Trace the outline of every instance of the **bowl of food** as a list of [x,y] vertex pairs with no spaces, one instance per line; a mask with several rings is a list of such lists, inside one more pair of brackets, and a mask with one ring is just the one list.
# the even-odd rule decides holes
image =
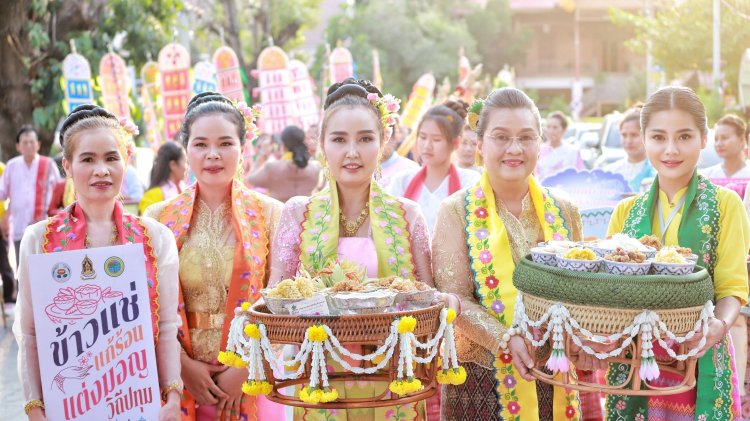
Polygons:
[[612,252],[605,255],[603,259],[603,264],[606,272],[615,275],[647,275],[651,266],[651,262],[647,261],[645,254],[637,251],[632,251],[628,252],[621,248],[617,248]]
[[654,259],[652,259],[651,263],[654,273],[662,275],[686,275],[693,272],[696,262],[688,260],[683,255],[679,253],[676,247],[663,247],[656,255]]
[[327,296],[329,307],[333,309],[339,314],[373,314],[386,312],[388,308],[392,306],[397,293],[387,289],[372,290],[374,291],[342,292],[332,293]]
[[542,246],[538,246],[530,249],[531,256],[533,262],[550,266],[556,266],[557,263],[556,256],[557,253],[555,249],[551,247]]
[[273,288],[265,289],[261,289],[260,293],[269,309],[273,314],[289,314],[291,305],[304,300],[311,298],[322,289],[322,285],[315,279],[303,277],[295,277],[297,278],[283,280]]
[[637,239],[631,237],[626,234],[619,233],[613,235],[609,238],[597,242],[590,247],[598,256],[603,257],[607,254],[614,252],[618,247],[628,252],[641,252],[648,258],[653,257],[658,250],[651,245],[647,245]]
[[597,256],[590,248],[579,248],[575,247],[564,254],[557,254],[557,266],[560,268],[569,270],[591,272],[598,272],[601,264],[602,258]]

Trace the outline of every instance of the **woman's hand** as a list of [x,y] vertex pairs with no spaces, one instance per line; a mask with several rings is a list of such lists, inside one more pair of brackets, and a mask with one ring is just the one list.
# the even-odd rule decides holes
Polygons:
[[214,374],[227,370],[228,367],[208,364],[200,361],[194,360],[184,353],[181,356],[181,365],[182,369],[181,374],[185,389],[189,391],[199,405],[213,405],[218,404],[220,400],[228,398],[227,396],[214,381],[212,377]]
[[168,394],[166,404],[160,408],[158,421],[180,421],[181,417],[180,410],[180,397],[179,393],[175,389]]
[[28,417],[29,421],[45,421],[46,419],[45,413],[43,409],[39,408],[35,408],[30,411],[29,410]]
[[229,368],[225,371],[218,374],[215,378],[218,386],[228,397],[220,400],[216,408],[216,413],[220,415],[223,411],[223,417],[220,421],[229,421],[233,418],[238,420],[240,416],[241,403],[243,398],[242,385],[248,378],[248,370],[244,368]]
[[[727,325],[719,319],[712,317],[708,322],[708,330],[704,347],[696,354],[696,358],[702,357],[708,350],[724,338],[728,332]],[[702,332],[697,332],[691,340],[685,342],[687,346],[688,351],[698,346],[699,342],[702,337]]]
[[437,293],[437,298],[443,302],[445,307],[452,309],[456,312],[456,315],[460,315],[460,311],[461,307],[459,300],[455,294],[451,294],[440,292]]
[[535,380],[530,370],[534,367],[534,362],[528,351],[525,341],[521,336],[516,335],[511,337],[508,343],[508,348],[511,354],[513,364],[520,376],[526,380],[531,381]]
[[[570,355],[576,357],[574,363],[576,369],[585,371],[606,370],[609,364],[606,360],[601,360],[594,355],[590,355],[571,341],[570,344]],[[597,353],[607,353],[617,348],[618,344],[617,342],[609,343],[605,343],[583,340],[582,345],[590,347]]]

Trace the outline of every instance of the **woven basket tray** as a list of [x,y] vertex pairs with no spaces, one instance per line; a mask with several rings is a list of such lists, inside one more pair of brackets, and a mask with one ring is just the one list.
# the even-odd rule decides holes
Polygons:
[[265,304],[257,304],[250,309],[250,317],[256,322],[261,322],[266,325],[268,339],[275,343],[300,344],[304,341],[305,333],[310,326],[317,323],[327,324],[342,344],[364,344],[381,345],[390,333],[391,324],[396,317],[409,316],[416,318],[417,323],[414,333],[416,337],[433,336],[437,333],[440,323],[440,312],[443,307],[442,303],[422,309],[411,311],[358,315],[322,316],[304,316],[272,314]]
[[707,271],[698,265],[692,274],[684,276],[649,275],[637,276],[614,275],[602,272],[594,273],[573,271],[534,263],[529,255],[520,260],[514,271],[513,282],[517,289],[526,293],[549,300],[587,306],[608,308],[610,314],[612,308],[642,310],[678,309],[701,306],[714,298],[714,290],[712,281]]
[[[625,328],[632,324],[636,316],[644,310],[618,309],[614,312],[612,308],[586,306],[560,302],[568,309],[570,316],[576,320],[581,327],[599,335],[608,335],[621,332]],[[675,309],[665,309],[656,311],[661,321],[665,323],[668,329],[677,335],[682,336],[693,329],[705,306],[701,306]],[[523,300],[527,316],[533,320],[538,320],[555,302],[524,292]]]

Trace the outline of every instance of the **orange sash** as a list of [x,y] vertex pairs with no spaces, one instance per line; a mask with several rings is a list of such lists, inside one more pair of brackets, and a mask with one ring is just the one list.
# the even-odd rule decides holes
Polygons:
[[[143,244],[144,252],[146,259],[146,270],[155,346],[156,345],[159,331],[159,317],[158,269],[156,259],[150,238],[139,217],[123,212],[123,206],[119,201],[115,201],[113,216],[119,235],[118,244]],[[67,208],[48,219],[42,250],[47,253],[71,250],[85,249],[86,227],[85,216],[80,206],[75,202]]]
[[[266,277],[266,263],[269,252],[269,234],[263,214],[263,207],[257,194],[245,187],[242,183],[235,180],[232,185],[231,194],[231,214],[236,243],[233,260],[233,266],[225,310],[226,318],[223,326],[220,349],[226,348],[229,326],[234,314],[234,309],[245,301],[255,302],[260,296],[260,289],[263,288]],[[175,236],[178,250],[181,250],[187,237],[195,206],[198,186],[195,184],[177,196],[170,200],[157,219],[169,228]],[[188,355],[192,358],[192,349],[189,334],[189,326],[181,286],[178,307],[183,324],[178,331],[178,338]],[[186,389],[182,401],[182,420],[195,420],[196,402]],[[256,415],[254,410],[255,398],[245,395],[239,418],[232,416],[232,420],[248,419]]]

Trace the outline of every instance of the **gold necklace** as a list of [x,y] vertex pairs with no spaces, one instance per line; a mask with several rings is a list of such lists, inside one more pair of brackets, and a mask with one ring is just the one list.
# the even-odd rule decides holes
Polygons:
[[[112,230],[112,234],[110,240],[110,246],[112,245],[116,245],[119,238],[119,232],[116,224],[113,223]],[[85,248],[91,248],[91,244],[89,238],[88,233],[88,231],[85,237],[84,244]]]
[[369,203],[366,203],[364,208],[355,220],[350,220],[346,218],[342,210],[340,210],[340,224],[342,225],[344,233],[344,237],[351,237],[355,236],[369,214]]

